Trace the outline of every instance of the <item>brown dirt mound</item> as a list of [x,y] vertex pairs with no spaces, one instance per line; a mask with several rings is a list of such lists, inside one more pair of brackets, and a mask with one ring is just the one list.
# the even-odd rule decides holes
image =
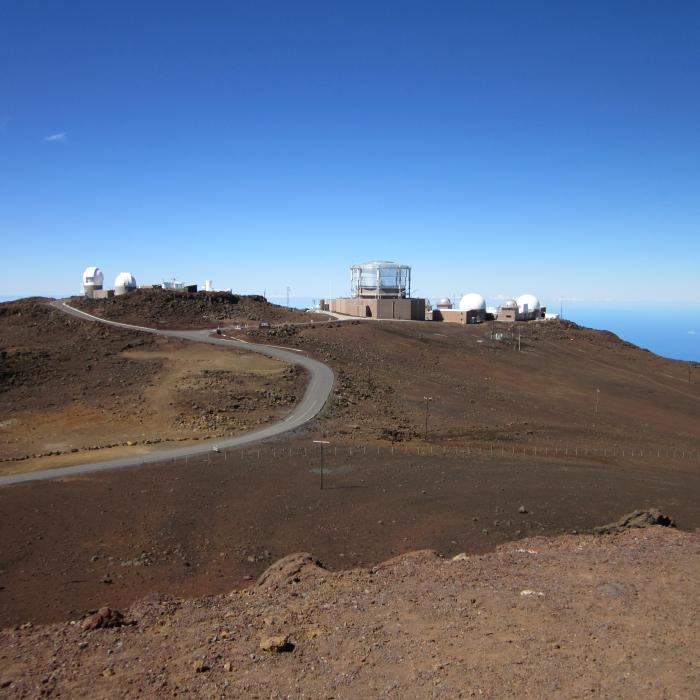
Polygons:
[[81,297],[72,297],[70,304],[96,316],[117,321],[160,328],[210,328],[231,323],[251,322],[255,325],[262,321],[274,324],[289,322],[303,323],[327,318],[322,315],[312,314],[269,303],[262,295],[241,295],[225,292],[198,292],[194,293],[157,289],[139,289],[130,294],[106,299],[92,299]]

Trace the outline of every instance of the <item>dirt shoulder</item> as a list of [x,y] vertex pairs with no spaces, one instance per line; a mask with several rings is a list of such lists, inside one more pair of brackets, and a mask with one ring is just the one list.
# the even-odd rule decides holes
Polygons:
[[246,324],[257,327],[261,321],[271,324],[290,323],[305,323],[325,320],[329,317],[323,314],[310,313],[270,303],[263,296],[234,294],[227,292],[189,292],[157,289],[139,289],[129,294],[105,299],[91,299],[83,297],[72,297],[70,304],[90,314],[111,320],[138,325],[167,329],[215,328],[219,325]]
[[536,538],[501,547],[494,553],[448,560],[426,550],[405,555],[372,568],[332,573],[317,565],[311,556],[294,555],[272,567],[252,590],[190,601],[154,596],[127,609],[123,627],[86,631],[82,621],[0,631],[0,696],[17,697],[50,694],[98,697],[163,695],[242,697],[306,696],[311,697],[548,697],[695,698],[700,681],[696,652],[700,637],[697,623],[700,573],[700,535],[655,527],[614,536],[569,536],[552,539]]

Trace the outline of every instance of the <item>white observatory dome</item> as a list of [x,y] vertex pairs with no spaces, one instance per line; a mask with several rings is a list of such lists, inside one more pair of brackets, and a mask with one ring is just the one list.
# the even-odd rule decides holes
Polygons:
[[450,299],[446,297],[444,297],[439,300],[438,305],[437,303],[438,308],[444,308],[451,309],[452,307],[452,303]]
[[115,287],[115,292],[122,292],[135,289],[137,285],[136,281],[133,275],[129,272],[122,272],[117,275],[114,285]]
[[[518,297],[517,302],[518,309],[521,314],[527,313],[530,314],[538,312],[540,309],[540,302],[538,298],[531,294],[524,294]],[[524,308],[527,307],[527,310]]]
[[485,311],[486,307],[486,302],[483,296],[477,293],[468,293],[463,295],[459,303],[459,310],[464,311]]
[[500,308],[505,309],[517,309],[518,307],[518,303],[513,299],[508,299],[502,304]]
[[82,286],[83,292],[93,290],[102,289],[104,278],[103,274],[99,268],[94,266],[90,266],[85,269],[82,276]]

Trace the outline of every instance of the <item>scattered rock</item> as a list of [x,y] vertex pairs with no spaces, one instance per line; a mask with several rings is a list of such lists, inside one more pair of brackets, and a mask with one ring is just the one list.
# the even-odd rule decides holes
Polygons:
[[618,521],[594,528],[594,533],[599,534],[613,534],[622,532],[629,529],[638,528],[643,528],[658,525],[668,527],[676,527],[675,522],[669,517],[661,513],[660,509],[654,508],[636,510],[622,517]]
[[527,514],[528,512],[527,508],[523,505],[521,505],[518,510],[519,513],[523,514]]
[[210,670],[210,666],[206,664],[204,660],[199,659],[193,662],[193,670],[197,673],[202,673],[206,672]]
[[83,629],[88,630],[103,628],[121,627],[124,623],[124,616],[120,611],[112,609],[108,607],[102,607],[95,613],[84,619],[82,625]]
[[288,635],[276,635],[263,638],[260,642],[260,649],[264,651],[277,652],[275,653],[291,652],[294,648],[294,644],[290,643]]

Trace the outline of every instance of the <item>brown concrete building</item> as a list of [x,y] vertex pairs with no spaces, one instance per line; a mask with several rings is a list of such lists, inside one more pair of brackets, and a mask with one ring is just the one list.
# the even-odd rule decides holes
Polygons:
[[406,320],[425,320],[425,299],[415,298],[388,299],[383,298],[339,298],[328,301],[324,301],[329,311],[346,315],[368,318]]
[[486,313],[484,309],[474,309],[466,310],[454,309],[438,308],[433,310],[433,320],[454,323],[470,324],[484,322]]

